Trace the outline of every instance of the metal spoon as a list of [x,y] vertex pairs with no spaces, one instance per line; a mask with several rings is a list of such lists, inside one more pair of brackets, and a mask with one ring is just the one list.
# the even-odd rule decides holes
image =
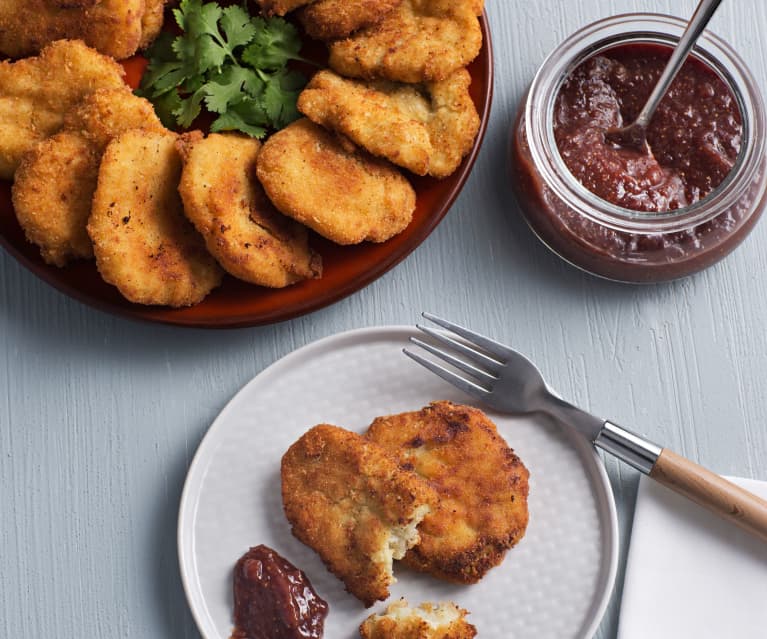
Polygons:
[[605,134],[606,140],[623,147],[633,148],[645,153],[650,153],[646,138],[647,129],[657,108],[683,65],[696,42],[723,0],[701,0],[685,32],[681,38],[654,89],[636,120],[631,124],[625,127],[608,130]]

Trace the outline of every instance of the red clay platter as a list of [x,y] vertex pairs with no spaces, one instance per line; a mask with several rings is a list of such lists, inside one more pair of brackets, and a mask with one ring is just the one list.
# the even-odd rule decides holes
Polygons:
[[[315,236],[311,238],[313,247],[323,256],[324,273],[321,279],[304,282],[284,289],[274,290],[254,286],[227,276],[222,285],[196,306],[180,309],[136,305],[125,300],[116,289],[102,280],[93,262],[80,261],[62,269],[48,265],[41,259],[38,248],[27,241],[16,219],[11,202],[9,182],[0,180],[0,244],[23,265],[39,277],[65,294],[95,308],[124,317],[179,326],[206,328],[231,328],[264,325],[292,319],[330,305],[360,290],[390,270],[418,247],[443,219],[467,180],[480,149],[490,114],[493,92],[493,60],[491,36],[485,13],[481,19],[484,44],[479,56],[469,67],[472,78],[471,94],[481,118],[481,127],[473,148],[456,173],[442,180],[409,175],[417,194],[417,203],[412,222],[403,233],[384,243],[341,247]],[[127,62],[129,74],[142,66],[140,59]]]

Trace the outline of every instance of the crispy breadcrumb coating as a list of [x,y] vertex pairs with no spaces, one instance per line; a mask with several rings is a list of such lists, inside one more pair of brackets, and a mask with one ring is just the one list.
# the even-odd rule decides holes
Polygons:
[[356,152],[346,150],[335,137],[307,119],[302,119],[271,136],[264,144],[257,161],[257,174],[267,194],[278,210],[334,242],[345,245],[356,244],[364,241],[383,242],[404,230],[410,222],[415,208],[416,196],[413,188],[407,180],[396,168],[385,162]]
[[472,147],[480,126],[480,119],[469,92],[472,76],[464,69],[460,69],[444,80],[420,85],[414,85],[381,81],[367,83],[343,78],[328,70],[318,71],[298,98],[298,109],[313,121],[346,137],[372,154],[384,158],[419,175],[430,175],[441,178],[452,174]]
[[63,267],[72,259],[93,257],[93,251],[86,227],[96,186],[102,153],[112,138],[128,129],[143,127],[164,130],[149,101],[134,95],[127,86],[117,89],[103,89],[86,96],[82,103],[66,115],[63,130],[40,143],[23,156],[19,169],[15,172],[12,196],[16,216],[28,239],[40,247],[43,259],[50,264]]
[[88,47],[80,41],[62,40],[49,45],[36,57],[20,60],[16,62],[0,61],[0,179],[12,179],[23,155],[41,141],[59,131],[63,126],[65,114],[88,95],[99,89],[125,87],[123,68],[113,60]]
[[93,250],[86,228],[99,168],[100,157],[86,138],[75,132],[63,131],[41,142],[25,155],[16,173],[12,193],[12,200],[17,219],[28,240],[38,246],[42,257],[48,264],[63,267],[72,259],[87,259],[93,257]]
[[386,613],[368,617],[360,626],[361,639],[472,639],[477,635],[476,628],[465,619],[468,613],[451,602],[445,602],[438,604],[424,603],[415,608],[409,606],[406,600],[402,599],[388,606]]
[[312,38],[328,41],[347,37],[358,30],[375,25],[381,22],[389,12],[401,4],[402,0],[359,0],[352,2],[345,0],[319,0],[299,10],[298,17],[306,32]]
[[360,31],[348,38],[334,42],[330,46],[329,66],[341,75],[371,79],[378,78],[413,83],[442,80],[477,57],[482,47],[482,34],[477,15],[477,0],[404,0],[401,5],[389,13],[379,24]]
[[502,561],[505,555],[524,535],[528,521],[528,471],[497,431],[496,426],[483,412],[475,408],[442,401],[433,403],[419,411],[377,418],[367,431],[367,437],[395,455],[403,468],[413,470],[436,490],[441,498],[419,528],[421,539],[418,545],[409,551],[405,560],[408,565],[447,580],[460,583],[475,583]]
[[134,129],[121,134],[108,145],[102,159],[92,211],[87,228],[92,241],[98,269],[104,280],[117,287],[124,297],[134,303],[180,307],[198,303],[221,282],[223,271],[206,250],[203,239],[184,216],[178,189],[181,171],[181,159],[176,147],[177,136],[173,133]]
[[315,0],[256,0],[265,15],[275,15],[282,16],[301,7],[309,4]]
[[142,33],[139,45],[139,49],[145,49],[154,41],[161,32],[164,20],[164,9],[169,0],[146,0],[146,4],[145,11],[142,17]]
[[304,227],[278,212],[268,199],[256,177],[256,160],[262,144],[256,139],[234,134],[212,134],[205,138],[199,133],[182,136],[178,145],[185,163],[179,188],[184,205],[184,212],[204,238],[208,249],[226,271],[238,278],[262,286],[281,288],[306,279],[318,278],[321,274],[321,258],[309,248],[307,231]]
[[318,553],[330,571],[343,581],[348,591],[369,607],[377,600],[385,600],[389,595],[389,586],[395,581],[392,570],[393,559],[400,559],[418,540],[417,526],[437,497],[429,486],[410,471],[402,470],[384,450],[360,435],[329,425],[318,425],[304,434],[283,456],[281,469],[283,506],[294,535]]
[[[146,7],[145,0],[1,0],[0,5],[0,54],[15,58],[38,54],[44,46],[61,39],[79,39],[100,52],[116,59],[124,59],[134,55],[142,41]],[[148,0],[151,4],[157,0]]]

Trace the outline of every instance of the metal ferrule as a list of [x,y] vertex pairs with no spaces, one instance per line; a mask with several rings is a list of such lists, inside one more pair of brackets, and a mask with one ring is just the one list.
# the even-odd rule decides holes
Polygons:
[[615,456],[646,475],[650,473],[662,451],[662,448],[640,436],[610,422],[606,421],[601,431],[594,442],[597,447]]

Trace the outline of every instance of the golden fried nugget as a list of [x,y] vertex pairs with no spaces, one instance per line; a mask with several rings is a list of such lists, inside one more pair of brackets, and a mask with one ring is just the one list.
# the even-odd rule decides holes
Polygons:
[[15,177],[12,193],[13,204],[16,216],[29,241],[37,245],[45,262],[62,268],[72,259],[93,257],[93,250],[86,229],[86,224],[91,208],[91,202],[98,174],[100,156],[86,138],[75,132],[63,131],[38,144],[24,156]]
[[372,154],[382,157],[419,175],[429,174],[441,178],[453,173],[472,146],[480,125],[480,119],[469,92],[472,76],[464,69],[460,69],[444,80],[420,85],[413,85],[381,81],[367,83],[343,78],[328,69],[318,72],[299,96],[298,109],[316,123],[340,133]]
[[121,134],[108,145],[102,159],[92,211],[87,228],[92,241],[98,269],[105,281],[116,286],[129,301],[146,305],[188,306],[199,302],[222,281],[223,271],[207,252],[202,238],[183,214],[182,203],[177,189],[181,172],[181,159],[176,147],[176,135],[172,133],[134,129]]
[[287,13],[313,2],[315,0],[257,0],[257,4],[259,4],[264,14],[269,15],[276,15],[283,16]]
[[298,17],[306,32],[310,37],[322,40],[333,40],[347,37],[358,30],[378,24],[392,10],[401,4],[402,0],[359,0],[352,2],[345,0],[319,0],[300,10]]
[[264,144],[257,161],[258,177],[270,199],[280,211],[336,243],[346,245],[364,241],[383,242],[404,230],[411,221],[416,199],[414,190],[405,177],[389,164],[380,160],[345,150],[339,141],[325,130],[306,119],[302,119],[273,135]]
[[116,89],[105,89],[96,91],[84,98],[81,104],[65,115],[63,129],[80,132],[92,142],[101,154],[108,144],[118,135],[128,130],[142,128],[157,131],[166,131],[155,112],[151,102],[134,94],[126,85]]
[[371,615],[360,626],[361,639],[472,639],[477,635],[476,628],[465,619],[468,613],[451,602],[437,604],[425,603],[415,608],[410,607],[404,598],[389,605],[385,614]]
[[387,599],[389,587],[395,580],[392,570],[393,559],[400,559],[418,540],[417,526],[437,497],[428,485],[411,472],[400,469],[396,462],[381,448],[362,436],[331,425],[319,425],[311,429],[292,445],[282,458],[281,470],[283,506],[294,535],[318,553],[330,571],[343,581],[348,591],[369,607],[377,600]]
[[528,520],[527,498],[528,492],[528,471],[497,431],[495,426],[483,412],[477,409],[444,401],[433,403],[419,411],[377,418],[370,427],[367,437],[395,455],[403,468],[411,469],[428,481],[441,498],[419,527],[421,538],[419,544],[408,552],[405,561],[410,566],[450,581],[462,583],[476,583],[487,571],[501,562],[507,550],[515,545],[524,535]]
[[11,179],[21,160],[22,156],[39,142],[59,131],[63,124],[65,114],[75,105],[79,104],[85,96],[99,89],[125,87],[123,68],[112,59],[100,54],[79,41],[58,41],[45,48],[38,57],[12,62],[0,61],[0,178]]
[[143,127],[164,130],[150,102],[134,95],[126,85],[119,89],[103,89],[86,96],[81,105],[66,115],[63,130],[39,144],[23,156],[19,169],[15,172],[12,196],[15,213],[28,239],[40,247],[43,258],[47,263],[62,267],[72,259],[93,257],[93,251],[86,227],[97,182],[101,155],[112,138],[125,130]]
[[15,58],[37,54],[43,47],[58,39],[79,39],[100,52],[118,59],[123,59],[135,54],[142,38],[142,21],[145,11],[145,0],[0,0],[0,53]]
[[379,24],[360,31],[346,39],[333,42],[330,46],[329,66],[342,75],[370,79],[380,78],[411,83],[440,80],[472,61],[480,52],[482,45],[482,34],[476,12],[477,0],[404,0],[401,5],[386,15]]
[[142,30],[141,39],[139,43],[139,49],[146,49],[157,37],[162,29],[164,18],[164,10],[168,0],[146,0],[146,8],[141,20]]
[[185,164],[179,189],[184,205],[184,212],[204,238],[209,251],[226,271],[238,278],[254,284],[275,288],[281,288],[306,279],[316,278],[321,275],[321,257],[309,248],[306,228],[278,212],[268,199],[256,177],[256,161],[261,145],[257,139],[234,134],[212,134],[205,138],[198,133],[182,136],[178,144]]
[[484,10],[485,0],[469,0],[469,4],[471,8],[477,16],[481,16]]

